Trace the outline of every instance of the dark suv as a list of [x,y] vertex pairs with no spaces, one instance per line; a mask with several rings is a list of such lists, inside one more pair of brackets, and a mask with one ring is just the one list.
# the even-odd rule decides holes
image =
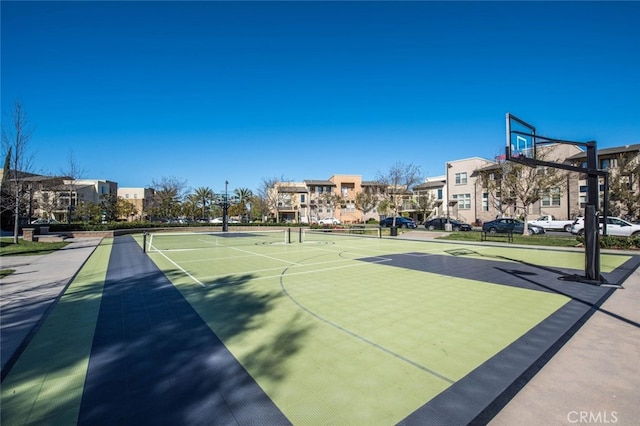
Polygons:
[[435,218],[430,220],[429,220],[424,223],[425,228],[429,230],[444,230],[447,223],[451,223],[453,231],[471,231],[472,229],[471,225],[458,221],[454,219],[440,218]]
[[[417,228],[417,224],[412,220],[407,218],[401,217],[395,217],[395,226],[399,228],[413,228],[413,229]],[[389,217],[380,221],[380,227],[393,227],[393,217]]]

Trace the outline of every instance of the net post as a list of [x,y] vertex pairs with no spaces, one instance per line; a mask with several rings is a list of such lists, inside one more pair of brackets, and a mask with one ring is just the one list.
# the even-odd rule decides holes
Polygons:
[[382,229],[383,228],[379,227],[377,229],[378,238],[380,238],[381,240],[382,236]]
[[147,230],[143,231],[143,253],[146,253],[146,248],[147,234]]
[[299,235],[298,242],[301,243],[303,242],[303,233],[302,228],[299,228]]
[[291,228],[287,228],[286,231],[285,243],[288,244],[292,243],[291,242]]

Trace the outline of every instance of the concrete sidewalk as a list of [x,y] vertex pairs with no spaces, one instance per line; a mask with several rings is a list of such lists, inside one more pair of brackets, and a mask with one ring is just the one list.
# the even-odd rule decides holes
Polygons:
[[638,372],[638,361],[640,354],[640,270],[636,269],[624,282],[624,288],[616,291],[577,332],[497,415],[490,424],[494,426],[529,425],[611,424],[626,425],[640,425],[640,405],[638,401],[640,393],[640,376]]
[[93,252],[102,238],[91,238],[87,239],[69,239],[70,244],[60,250],[46,255],[24,256],[0,256],[0,269],[14,269],[16,272],[0,280],[0,343],[1,375],[3,379],[33,333],[37,331],[42,319],[51,308]]

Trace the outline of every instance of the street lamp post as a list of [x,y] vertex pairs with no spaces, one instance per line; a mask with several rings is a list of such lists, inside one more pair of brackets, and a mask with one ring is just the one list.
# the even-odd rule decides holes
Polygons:
[[450,196],[449,169],[452,167],[450,163],[446,163],[446,201],[447,217],[447,221],[445,225],[445,231],[452,231],[452,226],[450,222],[450,209],[451,205],[450,200]]
[[228,232],[228,209],[229,205],[228,196],[228,181],[225,181],[225,191],[222,208],[223,206],[223,232]]

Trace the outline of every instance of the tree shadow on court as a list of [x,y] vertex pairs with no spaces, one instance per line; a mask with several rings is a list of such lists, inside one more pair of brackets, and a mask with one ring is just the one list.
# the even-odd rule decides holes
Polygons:
[[244,363],[247,369],[253,374],[259,378],[267,378],[275,382],[283,381],[286,377],[286,360],[296,354],[302,346],[306,336],[309,331],[309,326],[305,326],[297,325],[297,318],[302,314],[296,314],[290,322],[288,327],[282,329],[277,333],[264,341],[245,357]]
[[[89,288],[66,302],[66,308],[74,314],[64,318],[64,327],[58,335],[53,335],[30,354],[29,360],[16,369],[15,388],[24,393],[3,399],[2,421],[27,422],[30,413],[39,413],[34,423],[86,424],[254,424],[258,419],[265,424],[288,424],[287,420],[223,342],[259,327],[261,317],[272,309],[277,294],[252,294],[244,284],[254,277],[249,275],[217,280],[210,290],[194,284],[174,286],[133,241],[129,242],[122,238],[114,244],[107,276],[99,303],[88,309],[87,298],[96,298]],[[306,330],[285,326],[264,337],[259,350],[253,351],[246,361],[251,370],[280,381],[286,373],[275,358],[297,352]],[[32,383],[39,386],[42,378],[55,376],[64,380],[70,371],[81,375],[79,389],[77,380],[66,385],[57,380],[45,395],[27,395],[21,387]],[[81,349],[79,340],[69,339],[75,329],[92,328],[86,321],[99,309],[95,330]],[[81,366],[86,358],[88,347],[92,350],[85,378]],[[33,398],[37,399],[29,403],[24,398]],[[55,342],[64,342],[61,348]]]

